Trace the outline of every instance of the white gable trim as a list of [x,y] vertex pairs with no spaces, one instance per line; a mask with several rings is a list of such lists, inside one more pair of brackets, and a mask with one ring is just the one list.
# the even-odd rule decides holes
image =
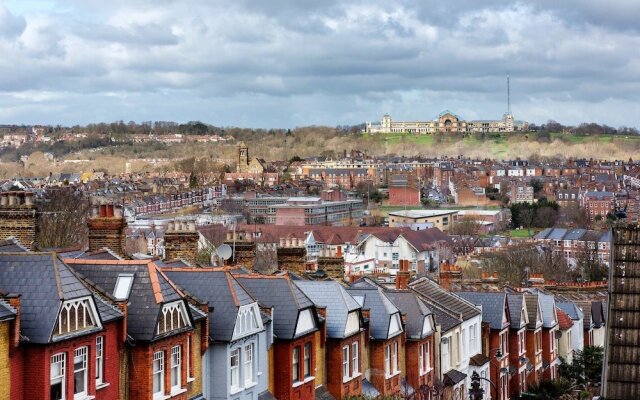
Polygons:
[[355,310],[348,313],[346,323],[344,335],[346,337],[350,336],[360,331],[360,322],[359,311]]
[[240,306],[237,313],[232,337],[232,341],[234,341],[247,336],[252,335],[263,330],[264,328],[257,303],[253,303],[246,305]]
[[390,338],[394,337],[403,332],[402,327],[401,321],[399,313],[395,313],[390,316],[389,327],[388,329],[388,333],[387,337]]

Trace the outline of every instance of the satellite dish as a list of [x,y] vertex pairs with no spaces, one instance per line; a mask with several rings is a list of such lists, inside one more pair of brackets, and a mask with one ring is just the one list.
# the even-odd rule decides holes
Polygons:
[[218,247],[216,253],[217,251],[218,256],[219,256],[225,260],[228,260],[232,255],[232,249],[229,245],[225,244],[223,244]]

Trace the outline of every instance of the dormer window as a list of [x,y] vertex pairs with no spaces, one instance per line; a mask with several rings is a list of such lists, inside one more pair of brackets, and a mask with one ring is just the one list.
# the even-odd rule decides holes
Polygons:
[[174,302],[163,305],[157,328],[157,335],[162,334],[190,326],[189,319],[182,301],[179,300]]
[[348,313],[345,331],[345,337],[351,336],[353,334],[359,332],[360,328],[360,324],[359,311],[355,310]]
[[101,327],[93,301],[91,297],[85,297],[77,299],[65,301],[62,306],[59,314],[56,328],[54,330],[54,335],[63,335],[79,331],[97,327]]

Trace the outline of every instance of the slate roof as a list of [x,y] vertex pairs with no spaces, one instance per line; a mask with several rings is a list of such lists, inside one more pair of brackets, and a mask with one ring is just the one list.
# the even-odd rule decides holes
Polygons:
[[326,307],[326,321],[325,323],[327,335],[331,338],[345,338],[345,334],[347,319],[349,312],[355,311],[361,309],[360,305],[347,292],[341,284],[335,281],[310,281],[296,280],[294,282],[315,305],[321,307]]
[[572,320],[577,321],[584,318],[584,314],[577,303],[564,299],[556,298],[556,306],[569,316]]
[[461,324],[463,320],[440,307],[436,304],[432,303],[431,302],[430,307],[435,317],[436,324],[440,325],[442,332],[446,332]]
[[20,243],[18,239],[13,237],[9,237],[0,241],[0,253],[11,252],[29,252],[29,249],[28,249]]
[[210,335],[214,341],[228,342],[232,339],[238,312],[240,306],[251,304],[257,302],[240,285],[228,271],[194,268],[187,269],[181,268],[179,269],[163,269],[168,278],[189,294],[193,295],[213,308],[209,319]]
[[162,273],[156,265],[149,260],[120,261],[104,260],[67,259],[66,262],[71,264],[73,268],[108,294],[113,293],[119,275],[125,273],[133,273],[134,277],[127,305],[127,333],[136,341],[152,341],[180,331],[174,331],[158,336],[156,332],[158,319],[163,304],[183,299],[182,295]]
[[588,230],[580,228],[576,228],[568,231],[563,240],[579,240],[584,236],[587,231]]
[[14,309],[7,303],[0,299],[0,321],[12,319],[15,317],[16,313],[15,309]]
[[556,307],[554,295],[543,292],[536,289],[531,289],[532,291],[537,292],[542,313],[543,323],[543,328],[552,328],[557,325],[557,320],[555,316],[555,307]]
[[[273,332],[275,336],[281,339],[295,339],[297,321],[300,311],[315,307],[312,302],[293,282],[287,275],[273,276],[264,276],[247,274],[235,275],[236,280],[245,288],[250,295],[258,301],[261,306],[274,308],[272,319],[273,321]],[[316,317],[315,309],[311,313]]]
[[430,335],[432,333],[423,334],[424,319],[433,317],[433,313],[429,307],[412,291],[404,290],[395,290],[386,290],[385,294],[391,301],[401,312],[402,314],[407,316],[405,331],[409,339],[422,339]]
[[537,294],[528,293],[524,293],[524,297],[526,304],[528,315],[529,322],[526,329],[536,329],[543,325],[542,319],[538,325],[537,323],[537,313],[540,305],[539,303],[539,299]]
[[482,307],[482,321],[489,323],[490,329],[501,330],[508,326],[502,322],[506,311],[506,317],[509,318],[507,307],[506,293],[500,292],[456,292],[456,294],[474,304]]
[[526,308],[526,302],[524,301],[524,297],[522,293],[510,293],[506,295],[509,308],[511,328],[517,330],[521,328],[526,324],[526,319],[524,322],[522,319],[522,312],[523,308]]
[[[23,253],[0,253],[0,289],[7,292],[19,294],[21,298],[21,332],[32,343],[49,343],[56,323],[60,306],[62,301],[88,296],[94,297],[100,318],[104,323],[123,316],[121,313],[105,303],[104,298],[98,296],[54,253],[33,252]],[[77,334],[82,335],[88,331],[82,331]]]
[[450,370],[444,374],[443,382],[445,386],[454,386],[459,383],[463,381],[466,377],[467,375],[464,373],[455,369]]
[[400,316],[400,311],[384,294],[382,288],[367,278],[361,278],[352,284],[347,289],[348,293],[353,296],[363,296],[362,308],[370,310],[369,324],[370,330],[370,335],[377,340],[384,340],[389,339],[389,329],[392,316],[396,314]]
[[437,304],[449,311],[456,314],[460,314],[463,320],[467,320],[481,314],[481,310],[463,298],[445,290],[435,282],[427,278],[421,278],[409,284],[410,288],[414,290],[427,301],[429,305],[433,304]]

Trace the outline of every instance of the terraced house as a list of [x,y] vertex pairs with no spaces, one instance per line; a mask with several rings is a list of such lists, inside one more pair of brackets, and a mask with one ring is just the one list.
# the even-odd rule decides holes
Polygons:
[[266,313],[261,313],[257,302],[237,281],[228,270],[204,268],[162,268],[167,276],[189,296],[194,296],[208,304],[209,316],[209,344],[203,356],[203,396],[209,400],[230,399],[256,400],[268,395],[268,375],[267,354],[273,340],[271,320]]
[[127,304],[126,315],[126,332],[128,356],[125,365],[121,365],[121,373],[128,377],[128,396],[129,400],[168,399],[182,400],[193,399],[202,399],[202,390],[201,367],[202,353],[207,347],[207,315],[204,304],[191,300],[169,280],[165,274],[150,260],[127,261],[119,260],[99,260],[65,259],[77,272],[91,281],[95,286],[118,300]]
[[271,310],[271,315],[273,326],[273,344],[269,352],[269,389],[278,400],[303,399],[311,399],[315,397],[316,377],[316,357],[320,331],[317,312],[314,304],[293,282],[288,275],[268,276],[253,274],[237,274],[236,279],[263,309]]
[[[68,400],[121,398],[124,383],[119,374],[120,354],[124,347],[124,315],[112,297],[90,286],[54,253],[23,252],[0,252],[0,289],[3,299],[0,303],[0,320],[12,319],[9,325],[0,321],[0,334],[4,339],[0,341],[1,375],[0,393],[3,399],[21,400],[34,399]],[[7,376],[7,365],[10,379],[4,380]]]

